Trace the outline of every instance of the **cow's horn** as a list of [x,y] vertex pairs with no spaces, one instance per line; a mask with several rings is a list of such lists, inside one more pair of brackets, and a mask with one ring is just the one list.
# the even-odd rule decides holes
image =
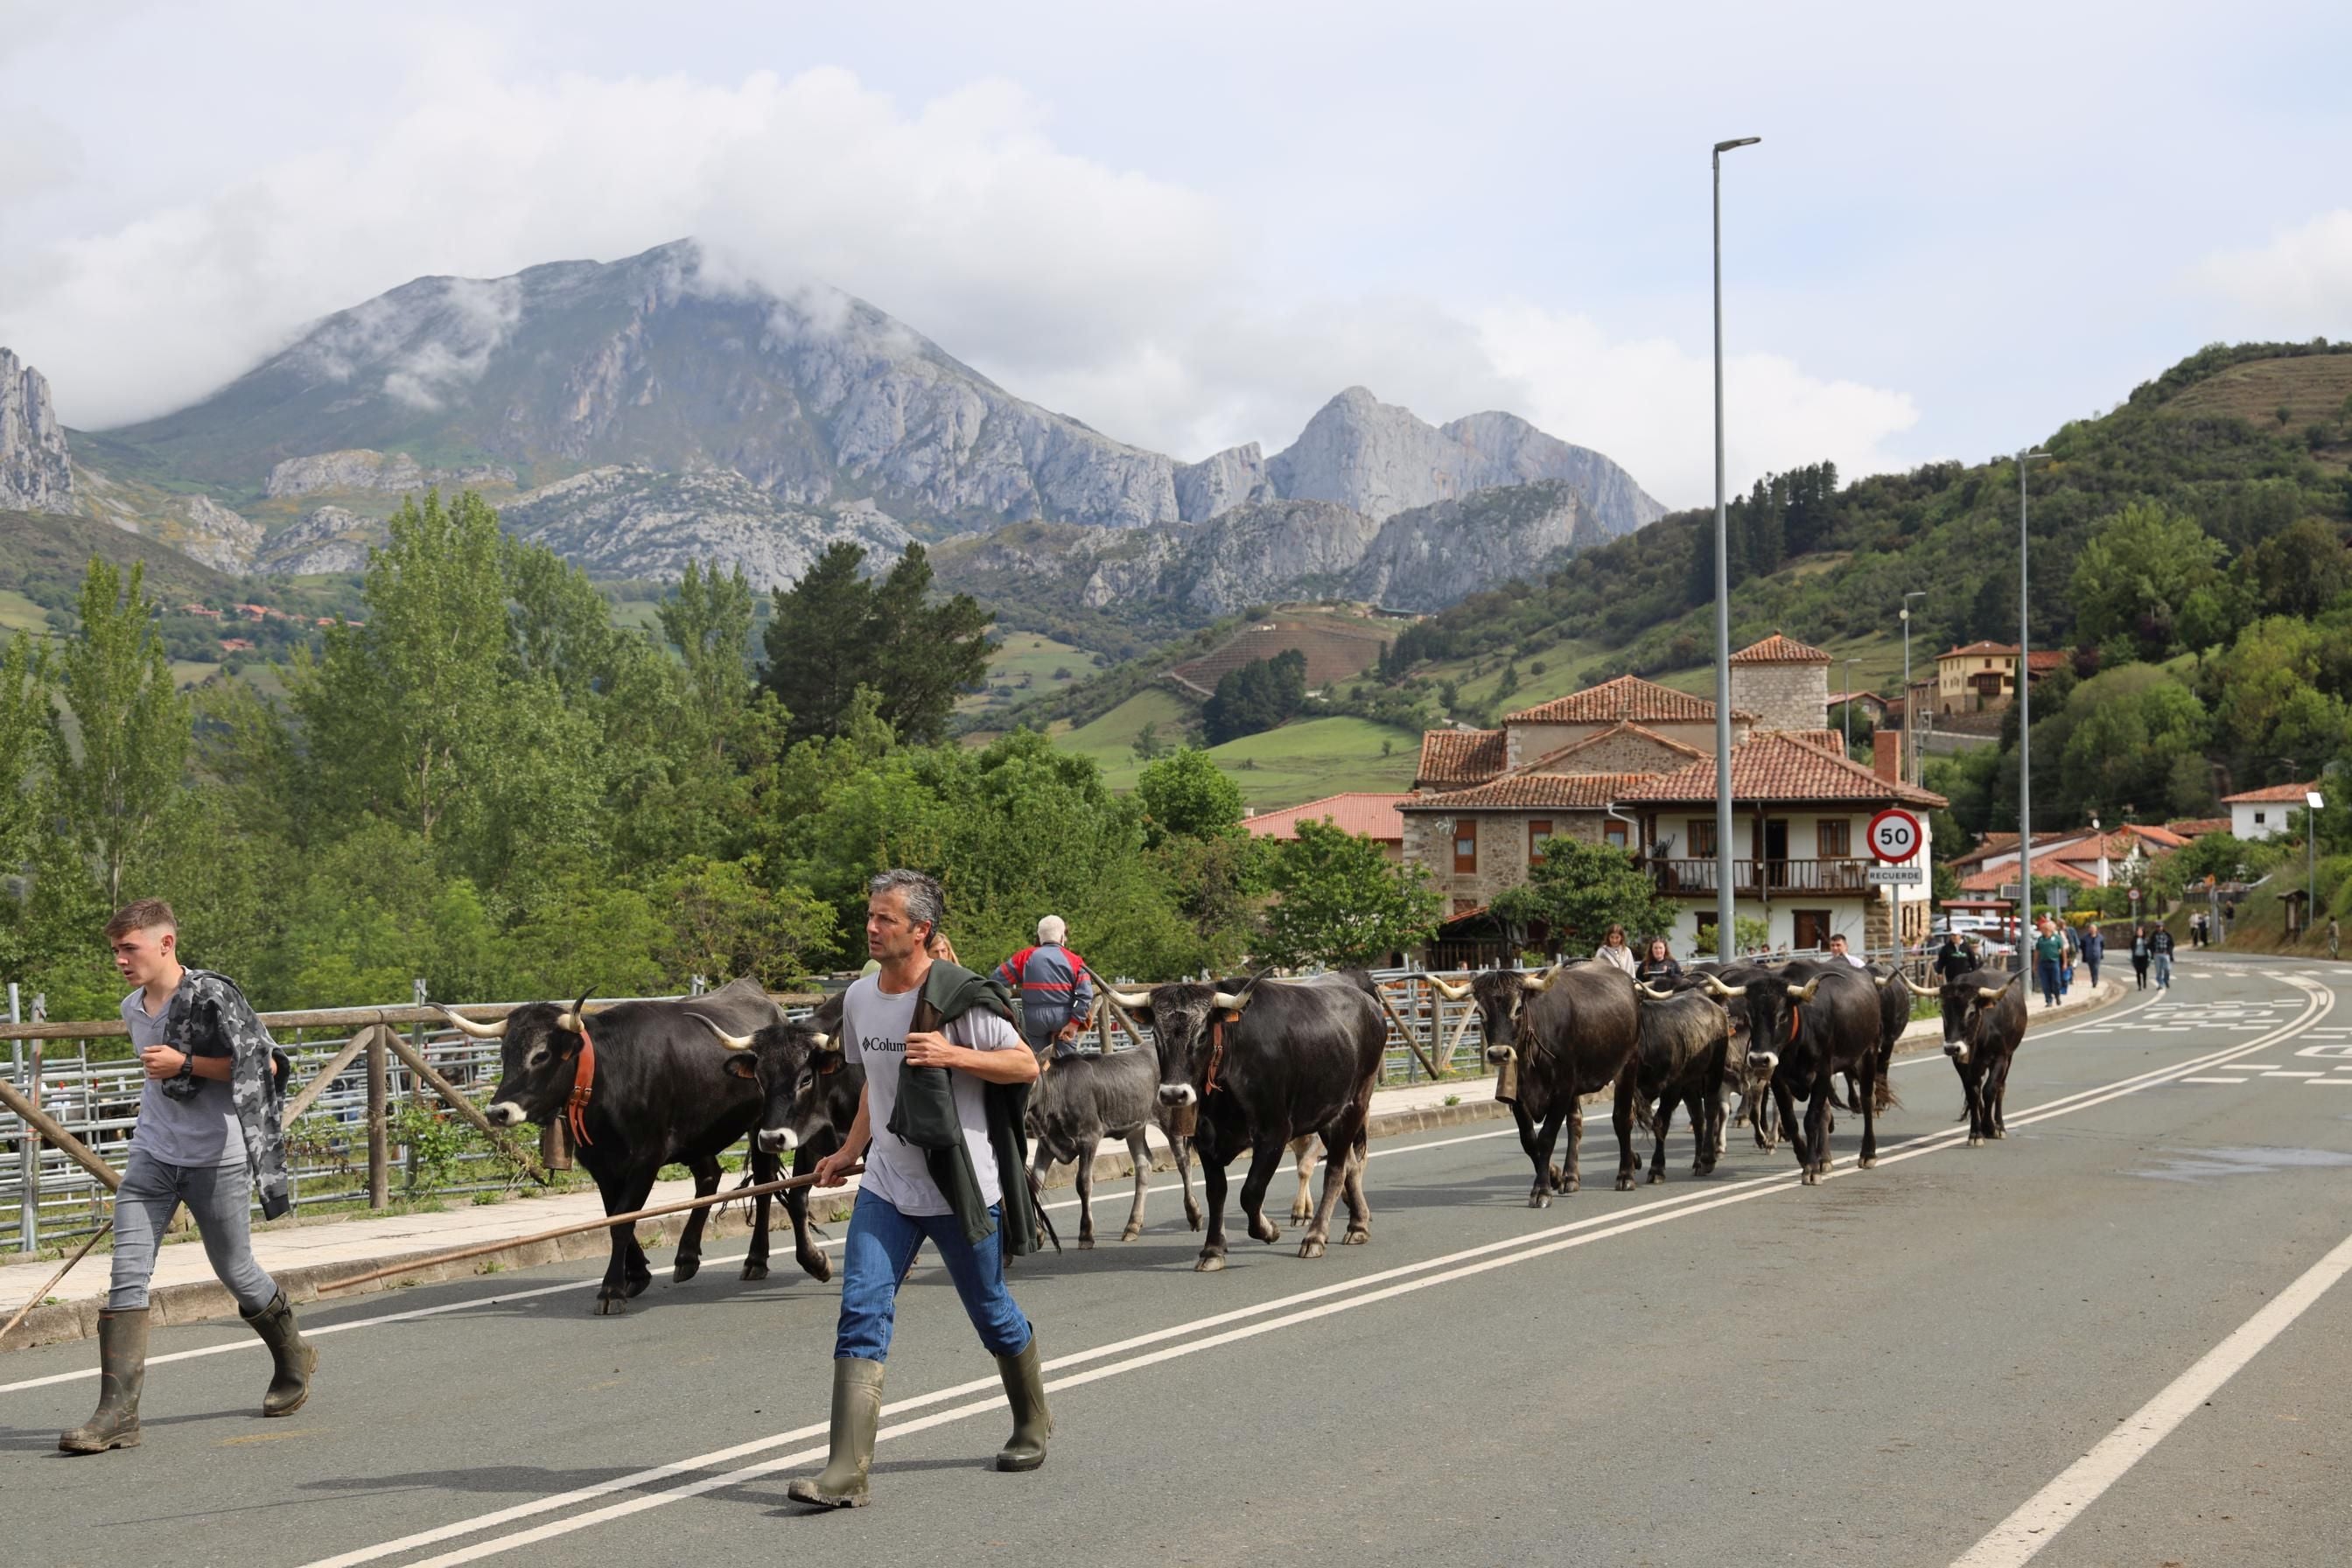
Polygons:
[[573,1008],[560,1014],[556,1020],[556,1027],[561,1031],[573,1033],[581,1032],[583,1022],[600,1009],[590,1010],[584,996],[573,1005]]
[[830,1035],[823,1033],[817,1033],[813,1036],[812,1044],[812,1050],[824,1050],[830,1047],[832,1039]]
[[1940,996],[1940,989],[1937,987],[1924,986],[1911,980],[1907,973],[1901,973],[1899,977],[1915,996],[1925,997]]
[[1792,982],[1784,981],[1783,984],[1790,997],[1801,1003],[1811,1002],[1821,982],[1821,976],[1817,975],[1801,988]]
[[452,1024],[469,1036],[480,1039],[502,1038],[508,1031],[509,1020],[503,1019],[494,1025],[478,1023],[469,1019],[446,1006],[439,1006],[437,1010]]
[[1523,987],[1530,993],[1540,993],[1546,990],[1557,975],[1557,967],[1531,974],[1522,974],[1521,981]]
[[1705,984],[1719,998],[1743,997],[1747,992],[1746,984],[1735,986],[1727,985],[1710,973],[1701,976]]
[[1110,999],[1121,1008],[1132,1011],[1150,1005],[1152,993],[1149,990],[1135,992],[1123,992],[1111,988],[1108,993]]
[[1471,994],[1472,987],[1468,983],[1452,983],[1433,973],[1427,977],[1431,985],[1446,1000],[1460,1001]]
[[690,1012],[689,1016],[709,1027],[726,1049],[736,1051],[748,1050],[753,1047],[753,1037],[749,1035],[740,1036],[730,1035],[720,1027],[714,1020],[698,1012]]
[[1216,1010],[1238,1013],[1247,1005],[1251,993],[1246,989],[1242,994],[1231,994],[1221,991],[1214,992],[1213,995],[1213,1005]]
[[2006,985],[1999,987],[1991,987],[1979,986],[1979,993],[1981,1000],[1988,1002],[1998,1000],[2006,989]]
[[1637,989],[1648,999],[1660,1001],[1672,999],[1675,993],[1669,991],[1658,990],[1645,984],[1637,984]]

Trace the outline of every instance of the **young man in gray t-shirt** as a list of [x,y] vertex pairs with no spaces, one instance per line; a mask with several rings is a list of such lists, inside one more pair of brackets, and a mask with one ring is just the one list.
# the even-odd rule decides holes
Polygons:
[[262,1404],[264,1415],[289,1415],[305,1402],[317,1353],[302,1337],[287,1297],[253,1258],[247,1224],[255,1181],[246,1129],[232,1086],[237,1052],[221,1037],[227,1026],[249,1026],[246,1048],[267,1047],[268,1040],[233,985],[221,976],[185,968],[178,957],[176,920],[168,904],[152,899],[127,905],[110,921],[106,932],[119,973],[136,987],[121,1003],[121,1012],[146,1074],[130,1155],[115,1198],[111,1288],[100,1320],[102,1396],[91,1420],[58,1437],[66,1452],[93,1453],[139,1445],[138,1413],[148,1343],[149,1289],[161,1237],[181,1204],[189,1206],[215,1273],[238,1301],[241,1313],[274,1353],[273,1380]]
[[[791,1484],[793,1500],[823,1507],[857,1507],[868,1501],[867,1483],[898,1290],[918,1250],[927,1240],[939,1254],[984,1346],[995,1356],[1015,1421],[1013,1436],[996,1458],[999,1469],[1022,1471],[1042,1464],[1050,1428],[1034,1334],[1004,1283],[1003,1189],[989,1131],[984,1085],[1033,1083],[1041,1067],[1009,1021],[976,1005],[935,1031],[911,1027],[933,965],[931,944],[945,910],[938,882],[922,873],[893,869],[870,883],[866,941],[879,968],[854,984],[845,995],[841,1048],[856,1052],[866,1073],[859,1110],[838,1151],[818,1163],[816,1186],[837,1186],[862,1155],[866,1167],[845,1247],[842,1296],[836,1338],[829,1461],[823,1473]],[[993,1224],[990,1234],[975,1244],[931,1172],[924,1152],[888,1131],[908,1068],[944,1068],[973,1177]],[[1013,1170],[1002,1179],[1024,1182],[1025,1173]]]

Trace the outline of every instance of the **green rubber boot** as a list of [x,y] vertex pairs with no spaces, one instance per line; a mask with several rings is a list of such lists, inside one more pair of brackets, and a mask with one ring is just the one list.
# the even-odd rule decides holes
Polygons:
[[1033,1470],[1044,1464],[1053,1425],[1045,1394],[1039,1354],[1034,1331],[1029,1344],[1015,1356],[996,1358],[1014,1423],[1013,1434],[995,1459],[999,1471],[1016,1472]]
[[827,1466],[817,1477],[793,1481],[787,1492],[793,1500],[815,1507],[831,1509],[861,1507],[869,1503],[868,1479],[880,1414],[884,1363],[856,1357],[836,1357],[831,1410],[830,1453]]
[[318,1352],[301,1335],[292,1310],[282,1289],[260,1313],[244,1317],[272,1352],[275,1372],[263,1401],[263,1415],[274,1417],[291,1415],[306,1402]]
[[101,1392],[99,1406],[88,1423],[60,1435],[58,1447],[67,1453],[89,1454],[138,1446],[141,1436],[138,1415],[149,1336],[148,1309],[100,1312],[99,1332],[101,1359]]

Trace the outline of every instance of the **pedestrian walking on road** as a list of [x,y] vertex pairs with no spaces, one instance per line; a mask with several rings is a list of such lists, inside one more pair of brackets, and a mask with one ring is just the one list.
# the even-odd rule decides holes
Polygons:
[[135,986],[120,1008],[146,1073],[130,1155],[115,1201],[111,1286],[99,1322],[101,1388],[99,1405],[88,1423],[60,1435],[58,1447],[69,1453],[91,1454],[140,1444],[139,1410],[149,1338],[150,1285],[162,1237],[183,1203],[191,1211],[213,1270],[273,1355],[273,1375],[261,1405],[264,1416],[291,1415],[307,1400],[317,1352],[302,1336],[285,1294],[251,1255],[247,1214],[257,1182],[265,1218],[278,1218],[293,1207],[279,1123],[285,1077],[290,1068],[234,982],[215,973],[184,966],[178,957],[176,919],[168,903],[150,899],[123,906],[104,928],[118,972]]
[[1971,972],[1979,966],[1976,957],[1957,934],[1947,932],[1943,948],[1937,954],[1935,968],[1941,980],[1948,982]]
[[858,1110],[840,1148],[817,1164],[817,1187],[839,1186],[860,1156],[866,1162],[845,1246],[844,1281],[836,1331],[828,1463],[819,1475],[791,1483],[793,1500],[823,1508],[861,1507],[869,1500],[868,1481],[898,1288],[917,1250],[927,1239],[939,1252],[982,1343],[995,1357],[1015,1426],[995,1463],[999,1470],[1030,1470],[1043,1464],[1052,1429],[1034,1329],[1005,1288],[1005,1259],[1036,1250],[1039,1226],[1028,1185],[1024,1113],[1042,1064],[1015,1030],[1011,998],[1003,984],[931,956],[928,946],[944,919],[944,898],[935,879],[914,870],[879,872],[869,883],[866,942],[880,968],[845,991],[840,1038],[866,1070]]
[[1036,926],[1037,943],[1005,959],[993,976],[1021,999],[1021,1033],[1034,1052],[1050,1051],[1057,1058],[1077,1054],[1077,1041],[1090,1021],[1095,1005],[1095,990],[1084,959],[1066,946],[1066,926],[1061,916],[1046,915]]
[[2337,959],[2340,955],[2339,948],[2340,941],[2337,918],[2331,914],[2326,926],[2326,939],[2328,951],[2331,960]]
[[2033,946],[2038,985],[2043,995],[2046,1008],[2056,1005],[2062,991],[2062,971],[2065,954],[2065,942],[2056,930],[2054,921],[2044,916]]
[[1627,942],[1622,925],[1613,924],[1609,928],[1602,944],[1594,952],[1594,959],[1615,966],[1630,976],[1635,973],[1636,958]]
[[1664,937],[1653,937],[1646,945],[1645,955],[1636,968],[1635,977],[1638,982],[1656,988],[1666,988],[1681,977],[1681,965],[1670,956],[1669,944]]
[[2147,985],[2152,952],[2148,927],[2144,922],[2135,927],[2130,955],[2136,977],[2137,989],[2145,990]]
[[2105,948],[2104,935],[2099,926],[2095,923],[2085,927],[2081,934],[2079,946],[2082,963],[2087,971],[2091,986],[2095,991],[2098,984],[2099,971],[2104,957]]
[[2169,989],[2175,950],[2175,940],[2168,929],[2158,925],[2148,941],[2158,988]]

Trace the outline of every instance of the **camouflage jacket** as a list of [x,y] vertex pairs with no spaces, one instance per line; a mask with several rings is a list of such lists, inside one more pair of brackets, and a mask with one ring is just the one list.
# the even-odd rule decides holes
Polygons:
[[285,1080],[291,1064],[278,1049],[237,985],[217,972],[186,968],[166,1012],[163,1038],[176,1050],[194,1055],[233,1058],[229,1085],[246,1145],[247,1169],[258,1186],[264,1218],[276,1218],[292,1210],[293,1199],[282,1140],[281,1115]]

